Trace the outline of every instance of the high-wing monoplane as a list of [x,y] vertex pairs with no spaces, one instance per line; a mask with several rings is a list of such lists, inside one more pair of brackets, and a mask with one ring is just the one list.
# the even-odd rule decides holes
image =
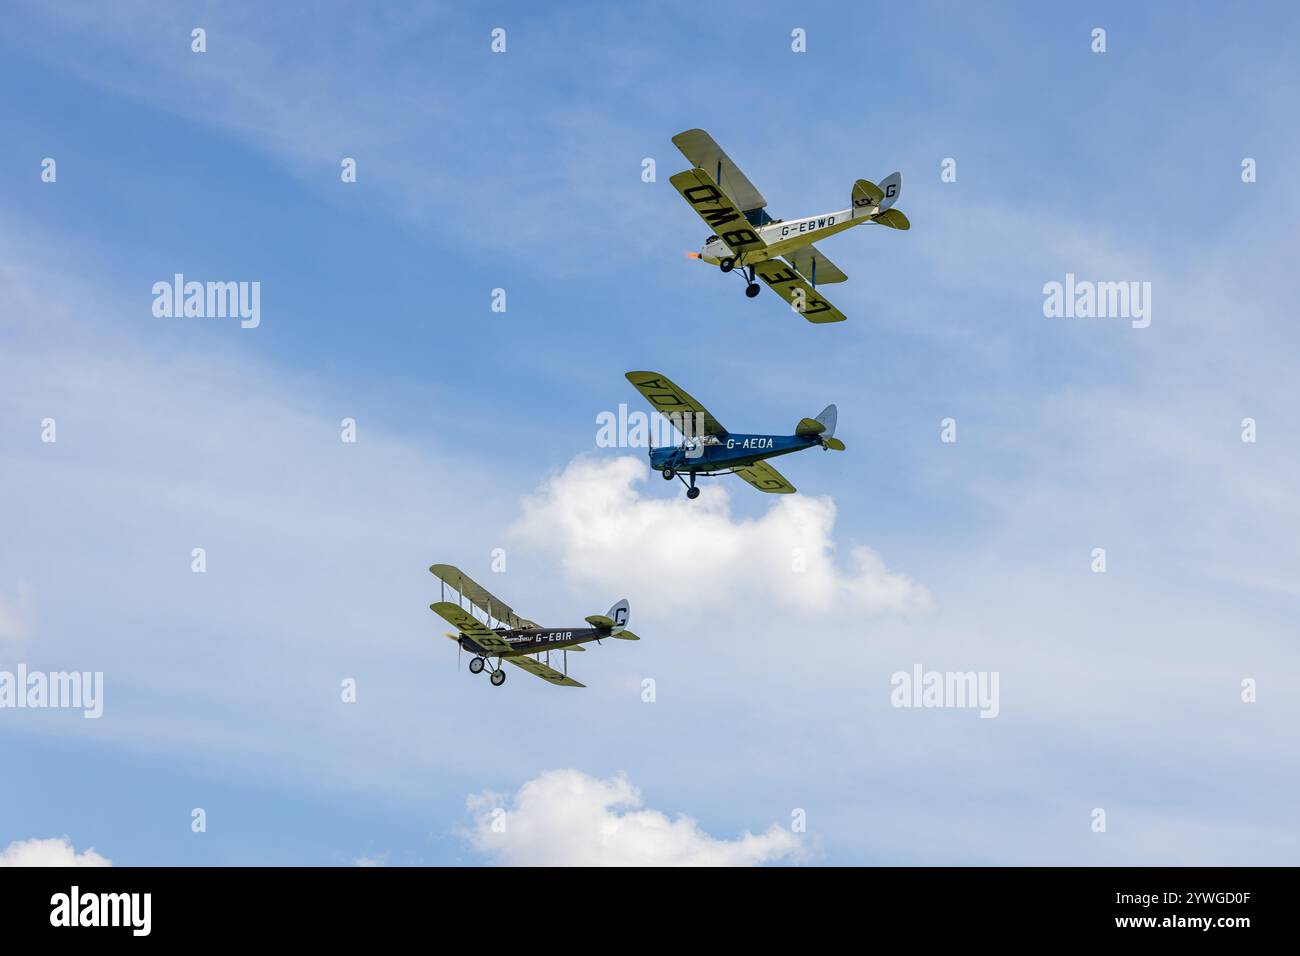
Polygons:
[[791,436],[732,433],[727,430],[694,398],[660,373],[647,371],[626,372],[627,378],[656,410],[666,418],[685,437],[682,445],[650,449],[650,463],[667,481],[677,477],[687,485],[687,498],[698,498],[697,476],[736,474],[759,491],[781,494],[795,493],[796,488],[764,460],[813,447],[843,451],[846,445],[834,436],[837,414],[836,405],[829,405],[815,418],[802,418]]
[[845,281],[847,276],[812,243],[861,224],[873,223],[904,231],[911,227],[906,215],[893,207],[901,189],[901,174],[895,171],[877,185],[861,178],[851,188],[851,206],[844,210],[792,220],[773,219],[766,210],[767,200],[705,130],[691,129],[673,137],[673,142],[694,166],[671,177],[672,184],[712,230],[700,252],[687,254],[728,272],[739,269],[746,283],[745,294],[752,298],[761,290],[755,279],[762,280],[811,323],[841,322],[847,317],[817,292],[818,285]]
[[[606,639],[639,640],[638,636],[627,629],[629,606],[626,599],[619,601],[604,615],[592,615],[585,618],[587,627],[544,627],[524,618],[454,566],[436,563],[428,569],[442,582],[442,599],[430,605],[431,609],[458,630],[445,636],[457,642],[461,650],[473,653],[468,669],[475,675],[488,668],[493,686],[501,686],[507,678],[501,662],[508,662],[553,684],[572,687],[585,687],[567,674],[567,651],[586,651],[581,645]],[[556,670],[549,665],[552,652],[562,654],[562,670]],[[447,589],[454,591],[458,599],[454,602],[447,600]]]

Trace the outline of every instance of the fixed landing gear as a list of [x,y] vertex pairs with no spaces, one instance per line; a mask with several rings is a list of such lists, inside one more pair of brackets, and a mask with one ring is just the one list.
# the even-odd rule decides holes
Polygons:
[[[490,681],[493,686],[500,686],[505,682],[506,676],[499,657],[496,666],[490,670]],[[479,674],[488,666],[488,662],[486,658],[482,656],[475,656],[469,663],[468,668],[472,674]]]
[[[742,267],[737,274],[741,276],[745,282],[745,295],[750,298],[756,297],[762,288],[755,282],[755,267],[751,265]],[[726,257],[717,261],[721,272],[728,273],[736,270],[736,261],[734,257]]]
[[671,480],[675,478],[682,480],[683,484],[687,486],[687,498],[694,499],[698,497],[700,493],[700,489],[696,487],[696,471],[688,469],[686,473],[689,477],[689,481],[674,469],[671,467],[667,466],[662,469],[662,475],[665,480]]
[[[757,296],[762,288],[755,282],[755,266],[744,266],[738,273],[746,283],[745,290],[745,295],[750,298]],[[735,259],[727,258],[720,261],[720,267],[722,272],[732,272],[735,268]]]

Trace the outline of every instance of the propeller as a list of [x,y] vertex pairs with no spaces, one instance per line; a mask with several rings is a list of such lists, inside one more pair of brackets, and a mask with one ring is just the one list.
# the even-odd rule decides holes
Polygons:
[[684,254],[687,258],[700,259],[701,255],[698,253],[688,251]]

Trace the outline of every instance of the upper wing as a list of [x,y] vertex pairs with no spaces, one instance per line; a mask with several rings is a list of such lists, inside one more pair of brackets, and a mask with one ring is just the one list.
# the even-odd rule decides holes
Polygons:
[[447,585],[455,589],[475,606],[492,618],[512,628],[534,627],[536,623],[522,618],[506,604],[479,585],[454,566],[443,564],[435,564],[428,569]]
[[[727,431],[698,401],[661,374],[648,371],[634,371],[626,373],[627,378],[656,410],[666,417],[687,437],[699,437],[701,428],[704,435],[725,436]],[[700,416],[693,421],[686,416]]]
[[811,281],[814,285],[843,282],[848,276],[811,244],[793,251],[784,257],[796,270]]
[[766,207],[767,201],[744,174],[705,130],[693,129],[675,135],[672,141],[693,165],[707,171],[723,188],[741,210],[749,211]]
[[430,605],[431,609],[457,628],[459,632],[469,637],[491,655],[502,655],[510,652],[512,648],[510,644],[459,605],[449,602],[437,602]]
[[528,656],[505,657],[503,659],[558,686],[584,687],[585,685],[533,658]]
[[752,486],[761,491],[769,493],[786,494],[793,493],[797,490],[778,472],[763,460],[734,472]]
[[744,215],[704,170],[697,168],[672,175],[670,181],[683,197],[728,247],[737,256],[766,248],[766,244],[753,229]]
[[814,323],[826,323],[844,321],[846,316],[814,290],[794,269],[778,259],[770,259],[754,265],[756,276],[761,279],[806,319]]

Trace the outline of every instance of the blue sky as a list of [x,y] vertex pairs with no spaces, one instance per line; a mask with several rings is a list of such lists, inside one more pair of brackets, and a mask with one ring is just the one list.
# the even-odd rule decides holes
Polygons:
[[[643,861],[659,819],[685,821],[662,861],[842,863],[1296,863],[1295,628],[1300,512],[1296,505],[1296,127],[1295,10],[1280,3],[1229,11],[1182,4],[715,5],[685,18],[679,5],[279,5],[18,3],[4,13],[0,255],[7,291],[0,337],[0,668],[104,671],[105,715],[0,710],[0,844],[60,837],[121,864],[588,862],[560,854],[567,828],[622,821],[619,862]],[[669,140],[695,126],[709,129],[785,218],[844,207],[853,181],[901,170],[910,233],[855,229],[823,246],[851,279],[826,291],[850,321],[818,328],[683,255],[707,233],[667,181],[685,163]],[[723,480],[693,503],[645,472],[643,451],[596,448],[596,415],[641,404],[624,371],[660,369],[737,431],[782,431],[834,400],[847,453],[784,459],[799,499],[776,502]],[[575,661],[588,690],[565,693],[515,672],[499,692],[461,670],[432,613],[434,561],[457,564],[533,618],[564,624],[629,597],[640,644],[598,647]],[[1000,674],[1000,716],[891,708],[890,675],[914,666]],[[191,279],[260,281],[262,325],[153,316],[151,286],[179,271]],[[1152,322],[1044,318],[1042,288],[1065,277],[1152,283]],[[496,800],[535,840],[497,844],[476,808]],[[791,547],[815,556],[807,578],[790,574]],[[555,817],[566,791],[592,818]],[[807,833],[787,839],[793,809],[807,811]],[[207,548],[209,572],[190,573],[191,548]],[[342,417],[357,419],[357,444],[338,441]],[[358,182],[340,183],[341,158],[357,159]],[[208,811],[208,832],[190,833],[191,808]],[[358,703],[339,702],[342,679],[358,681]],[[57,159],[57,183],[40,182],[42,158]],[[507,52],[489,52],[492,28],[507,30]],[[192,28],[207,30],[207,53],[190,52]],[[39,441],[44,417],[58,421],[58,442]],[[745,830],[759,836],[753,858],[736,848]],[[938,440],[946,417],[957,420],[958,442]],[[807,53],[790,51],[793,28],[807,31]],[[507,312],[490,311],[492,289],[506,289]],[[620,771],[645,805],[626,802]]]

